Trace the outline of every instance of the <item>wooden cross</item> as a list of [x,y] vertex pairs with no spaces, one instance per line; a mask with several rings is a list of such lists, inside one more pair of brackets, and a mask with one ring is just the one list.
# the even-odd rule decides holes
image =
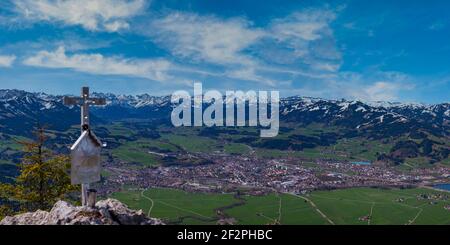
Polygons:
[[[89,87],[83,87],[81,93],[81,97],[64,97],[64,105],[77,105],[81,106],[81,131],[82,133],[87,130],[90,130],[89,123],[90,119],[89,114],[89,106],[94,105],[106,105],[106,99],[102,98],[90,98],[89,93]],[[89,183],[83,183],[82,186],[82,205],[85,206],[87,205],[89,187]]]
[[81,97],[64,97],[64,104],[67,105],[80,105],[81,107],[81,127],[82,131],[87,130],[83,128],[86,127],[90,128],[89,127],[89,106],[94,105],[105,105],[106,103],[106,99],[102,98],[90,98],[89,93],[89,87],[83,87],[81,93]]

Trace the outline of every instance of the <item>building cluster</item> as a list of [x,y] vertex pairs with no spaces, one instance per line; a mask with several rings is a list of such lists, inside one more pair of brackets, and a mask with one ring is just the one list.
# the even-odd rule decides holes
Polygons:
[[249,156],[242,156],[219,154],[207,154],[203,153],[194,156],[198,158],[207,158],[213,164],[183,166],[183,165],[153,167],[143,168],[134,168],[125,163],[116,162],[106,166],[109,175],[102,183],[102,190],[107,193],[117,191],[124,186],[133,186],[142,188],[159,187],[174,188],[189,191],[216,192],[226,192],[235,189],[244,189],[258,193],[263,193],[270,191],[297,193],[303,193],[315,190],[320,190],[359,187],[370,187],[374,186],[381,187],[402,187],[419,185],[425,182],[441,181],[443,179],[448,179],[448,169],[442,168],[416,170],[406,174],[398,171],[391,167],[376,165],[357,165],[346,162],[317,160],[314,164],[303,164],[302,160],[293,158],[265,159]]

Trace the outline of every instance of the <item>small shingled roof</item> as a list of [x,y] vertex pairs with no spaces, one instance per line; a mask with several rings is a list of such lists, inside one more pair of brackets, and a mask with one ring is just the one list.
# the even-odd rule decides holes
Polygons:
[[97,147],[101,147],[102,145],[102,143],[95,135],[91,130],[88,130],[84,131],[74,144],[72,146],[70,149],[73,150],[77,148],[77,147],[80,143],[85,137],[89,137],[89,138]]

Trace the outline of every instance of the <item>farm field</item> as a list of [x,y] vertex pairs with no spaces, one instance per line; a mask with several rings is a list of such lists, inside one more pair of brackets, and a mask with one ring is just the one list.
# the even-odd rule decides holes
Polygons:
[[345,190],[325,191],[319,191],[303,196],[298,196],[291,194],[270,194],[263,196],[252,196],[246,195],[189,193],[178,190],[169,189],[129,190],[113,194],[112,197],[120,200],[134,209],[142,209],[153,217],[161,218],[170,224],[216,224],[220,217],[232,218],[235,224],[298,224],[325,225],[329,224],[344,225],[383,225],[426,224],[450,224],[450,211],[443,207],[450,205],[449,194],[445,192],[436,191],[428,189],[390,189],[354,188]]
[[135,143],[128,143],[130,144],[125,144],[121,146],[114,150],[113,155],[114,156],[124,161],[131,163],[139,163],[145,166],[149,166],[158,165],[159,163],[157,159],[158,158],[153,155],[149,154],[146,150]]
[[150,189],[145,191],[135,190],[131,190],[113,194],[113,197],[127,204],[131,209],[141,209],[152,217],[160,218],[171,224],[214,224],[218,217],[217,216],[215,210],[220,207],[233,204],[235,200],[231,194],[212,194],[190,193],[178,190],[170,189]]

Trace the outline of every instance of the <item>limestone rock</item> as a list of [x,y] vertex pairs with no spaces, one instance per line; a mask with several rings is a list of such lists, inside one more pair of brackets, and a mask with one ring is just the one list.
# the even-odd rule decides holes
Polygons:
[[97,202],[95,208],[83,207],[76,207],[64,201],[58,201],[49,212],[39,210],[35,212],[26,213],[14,216],[4,218],[0,223],[0,225],[165,225],[161,220],[147,217],[141,210],[137,211],[129,209],[126,205],[115,199],[107,199]]

